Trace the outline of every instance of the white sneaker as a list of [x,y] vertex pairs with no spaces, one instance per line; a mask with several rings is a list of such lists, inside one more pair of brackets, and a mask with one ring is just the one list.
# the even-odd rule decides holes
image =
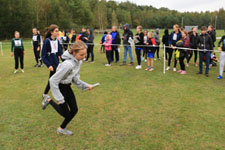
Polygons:
[[21,72],[24,73],[24,71],[25,70],[21,69]]
[[14,73],[15,74],[19,71],[17,70],[15,70]]
[[170,69],[169,65],[166,70],[169,71],[167,70],[171,70]]
[[147,59],[145,59],[145,62],[147,62]]
[[173,68],[173,71],[176,72],[176,68]]
[[109,64],[105,64],[106,67],[112,66]]
[[144,57],[141,57],[141,61],[144,61]]
[[140,65],[136,66],[136,69],[142,69],[142,67],[143,66]]

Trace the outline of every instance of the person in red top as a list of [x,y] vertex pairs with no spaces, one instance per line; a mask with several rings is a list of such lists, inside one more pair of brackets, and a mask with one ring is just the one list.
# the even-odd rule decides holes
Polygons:
[[147,46],[147,55],[148,59],[147,61],[148,65],[146,69],[144,70],[149,71],[153,71],[154,69],[154,59],[155,47],[154,47],[156,44],[155,40],[152,36],[152,32],[148,32],[147,38],[147,42],[145,43]]
[[[184,60],[187,55],[187,51],[189,50],[185,49],[179,49],[179,48],[177,49],[181,52],[180,53],[179,61],[181,69],[178,71],[177,72],[183,75],[188,73],[186,71],[185,68]],[[182,41],[180,45],[178,40],[177,44],[177,47],[190,48],[190,39],[188,35],[188,32],[184,30],[182,32],[181,30],[182,36]]]

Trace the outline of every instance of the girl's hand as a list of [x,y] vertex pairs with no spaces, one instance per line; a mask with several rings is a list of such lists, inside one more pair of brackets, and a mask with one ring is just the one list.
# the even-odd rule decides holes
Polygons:
[[40,47],[38,47],[37,50],[38,52],[40,49]]
[[11,52],[11,56],[13,56],[13,52]]
[[54,71],[54,69],[51,65],[49,68],[50,71]]
[[88,88],[89,91],[93,90],[92,85],[89,85]]

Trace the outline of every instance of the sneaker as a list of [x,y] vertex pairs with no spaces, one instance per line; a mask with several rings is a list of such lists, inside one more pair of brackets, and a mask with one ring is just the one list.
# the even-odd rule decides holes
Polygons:
[[180,75],[181,74],[184,75],[188,73],[185,71],[181,71]]
[[218,79],[222,79],[222,76],[220,75],[216,78]]
[[155,61],[158,59],[154,58],[154,62]]
[[151,69],[148,67],[144,70],[149,71]]
[[35,63],[34,67],[38,67],[40,65],[36,64]]
[[147,59],[143,60],[146,62],[147,62]]
[[180,73],[183,72],[181,71],[183,70],[180,70],[176,72]]
[[129,66],[133,66],[134,64],[135,63],[131,62],[127,65]]
[[123,62],[123,63],[119,65],[122,66],[126,65],[126,62]]
[[41,64],[41,67],[44,67],[44,64]]
[[144,61],[144,57],[141,57],[141,61]]
[[142,69],[142,67],[143,66],[140,65],[136,66],[136,69]]
[[43,100],[42,103],[42,108],[44,111],[49,103],[48,99],[50,99],[50,96],[46,94],[43,94],[42,99]]
[[15,74],[19,71],[17,70],[15,70],[14,73]]
[[152,69],[151,67],[149,71],[153,71],[154,70],[153,66]]
[[210,76],[206,73],[205,76],[208,77]]
[[25,70],[21,69],[21,72],[24,73],[24,71]]
[[170,69],[169,65],[166,70],[169,71],[167,70],[171,70]]
[[173,71],[176,72],[176,68],[173,68]]
[[105,64],[106,67],[112,66],[109,64]]
[[73,135],[73,132],[66,129],[66,128],[64,129],[57,129],[57,134],[69,135]]

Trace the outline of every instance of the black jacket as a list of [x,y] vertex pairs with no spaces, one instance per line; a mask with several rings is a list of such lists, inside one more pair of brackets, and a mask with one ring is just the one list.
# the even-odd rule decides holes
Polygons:
[[90,33],[88,36],[88,41],[86,42],[90,43],[93,43],[94,39],[94,37],[92,29],[89,29]]
[[194,32],[191,32],[189,38],[190,36],[190,48],[196,49],[198,46],[198,42],[197,44],[198,38],[198,34],[197,32],[195,37],[193,33]]
[[129,41],[128,43],[129,38],[133,39],[133,33],[134,32],[130,31],[129,25],[127,24],[123,25],[126,27],[126,30],[124,30],[123,39],[123,44],[126,45],[130,45]]
[[213,47],[215,47],[215,44],[214,44],[216,41],[216,34],[215,30],[212,30],[210,33],[208,30],[208,33],[210,36],[212,40]]
[[169,46],[169,33],[167,28],[164,32],[163,38],[162,39],[162,43],[166,45],[164,46]]
[[139,40],[137,41],[136,42],[135,44],[136,48],[143,48],[143,46],[137,46],[140,45],[144,45],[144,33],[142,32],[139,34],[138,32],[135,36],[136,40]]
[[222,51],[225,51],[225,37],[224,35],[218,43],[218,47],[220,47],[221,42],[222,44]]
[[[115,39],[112,40],[112,44],[119,44],[120,45],[121,44],[121,40],[120,35],[118,31],[116,31],[116,34]],[[113,32],[109,33],[112,35]]]
[[83,32],[82,31],[80,38],[80,40],[86,43],[89,41],[83,38],[87,37],[87,39],[89,35],[87,31]]
[[197,44],[198,42],[198,48],[202,50],[204,49],[211,50],[213,49],[213,46],[212,42],[213,44],[211,37],[207,34],[203,34],[205,35],[201,34],[198,38]]

